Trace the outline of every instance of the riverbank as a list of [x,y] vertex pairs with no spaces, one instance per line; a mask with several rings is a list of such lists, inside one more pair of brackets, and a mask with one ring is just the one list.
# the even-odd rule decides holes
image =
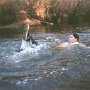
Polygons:
[[[34,24],[36,25],[41,24],[47,24],[49,23],[48,22],[53,22],[55,24],[68,23],[72,23],[74,24],[80,22],[90,22],[90,12],[89,14],[90,10],[90,1],[88,0],[64,0],[66,1],[60,0],[33,0],[35,1],[31,0],[12,0],[14,1],[10,0],[4,0],[0,2],[0,25],[2,26],[12,24],[14,22],[21,21],[25,16],[29,16],[30,19],[34,19],[33,21],[31,20],[32,24],[30,25]],[[40,22],[38,21],[39,19],[40,21]],[[44,23],[46,22],[47,22],[47,23]]]
[[26,23],[27,23],[31,26],[44,25],[53,25],[53,23],[42,21],[36,19],[32,19],[26,18],[27,19],[17,22],[13,23],[8,25],[0,26],[0,30],[5,29],[18,29],[22,28],[22,26]]

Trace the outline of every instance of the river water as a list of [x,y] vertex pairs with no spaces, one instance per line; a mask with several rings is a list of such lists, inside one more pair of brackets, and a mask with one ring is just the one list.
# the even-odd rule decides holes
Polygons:
[[[45,26],[37,26],[31,27],[30,31],[35,39],[44,39],[48,37],[51,37],[55,39],[59,39],[63,41],[66,41],[69,34],[73,32],[77,32],[79,34],[80,38],[80,42],[86,44],[87,46],[86,48],[76,47],[69,50],[58,50],[54,48],[54,44],[51,42],[39,42],[39,45],[35,47],[36,46],[25,46],[25,42],[21,40],[23,38],[25,34],[22,30],[19,32],[15,30],[11,30],[5,31],[7,30],[0,31],[0,90],[90,90],[90,47],[89,49],[90,43],[90,27],[88,26],[74,26],[65,25],[61,26],[57,26],[60,28],[55,27]],[[21,45],[26,47],[25,50],[20,51],[20,49]],[[6,35],[5,33],[6,31]]]

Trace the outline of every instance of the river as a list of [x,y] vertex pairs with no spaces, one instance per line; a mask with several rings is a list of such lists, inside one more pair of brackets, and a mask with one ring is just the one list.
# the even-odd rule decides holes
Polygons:
[[62,26],[53,27],[55,26],[49,27],[51,26],[37,26],[31,27],[30,31],[35,39],[44,39],[48,37],[52,37],[55,39],[59,39],[63,41],[66,41],[69,34],[73,32],[77,32],[79,34],[80,38],[80,42],[86,44],[87,46],[86,48],[76,47],[69,50],[55,50],[52,42],[49,43],[45,42],[40,42],[40,45],[36,47],[26,47],[28,48],[22,51],[19,51],[22,44],[24,45],[26,44],[22,42],[22,39],[25,34],[22,30],[18,33],[18,31],[14,30],[13,31],[11,30],[5,31],[7,30],[0,31],[0,90],[90,90],[90,45],[90,29],[89,25],[87,26],[76,26],[64,25],[60,25]]

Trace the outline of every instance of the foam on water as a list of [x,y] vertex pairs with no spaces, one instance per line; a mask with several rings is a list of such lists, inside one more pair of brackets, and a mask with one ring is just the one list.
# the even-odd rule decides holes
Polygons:
[[45,54],[48,52],[44,50],[48,50],[50,47],[48,44],[44,43],[40,43],[36,46],[37,45],[30,43],[32,42],[28,42],[22,39],[21,48],[20,46],[20,51],[19,52],[15,52],[13,56],[11,56],[13,60],[14,58],[15,62],[18,62],[24,60],[24,58],[30,58],[31,59],[36,57],[40,55],[41,54]]

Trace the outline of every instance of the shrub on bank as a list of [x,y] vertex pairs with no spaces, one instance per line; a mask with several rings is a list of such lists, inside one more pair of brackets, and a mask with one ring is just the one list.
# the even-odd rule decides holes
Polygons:
[[[73,23],[86,21],[90,22],[90,0],[4,0],[0,2],[0,25],[4,25],[11,24],[11,23],[19,21],[25,18],[25,17],[29,17],[31,19],[33,18],[45,21],[47,21],[55,23],[69,22]],[[20,11],[22,12],[24,13],[20,13]]]

